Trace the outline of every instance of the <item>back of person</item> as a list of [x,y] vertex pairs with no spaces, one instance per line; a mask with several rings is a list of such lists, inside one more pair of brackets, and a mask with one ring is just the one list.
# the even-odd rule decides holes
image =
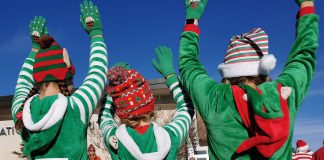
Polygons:
[[[156,50],[159,62],[154,61],[153,64],[158,71],[162,73],[166,80],[166,85],[168,86],[176,104],[176,112],[171,122],[162,127],[153,122],[154,116],[154,108],[155,100],[147,81],[134,69],[130,69],[128,65],[121,63],[111,68],[108,72],[109,85],[106,104],[101,113],[100,120],[100,127],[103,133],[104,139],[112,159],[133,160],[139,159],[144,160],[160,160],[165,159],[172,160],[176,159],[177,153],[181,145],[184,141],[188,133],[193,111],[192,103],[185,95],[180,87],[180,84],[172,65],[172,54],[170,49],[162,47]],[[121,125],[117,126],[114,117],[115,112],[121,120]],[[161,69],[162,65],[167,68]],[[160,59],[168,59],[163,61]]]
[[[313,157],[314,160],[324,160],[324,146],[318,149],[318,150],[314,152]],[[324,145],[324,142],[323,143]]]

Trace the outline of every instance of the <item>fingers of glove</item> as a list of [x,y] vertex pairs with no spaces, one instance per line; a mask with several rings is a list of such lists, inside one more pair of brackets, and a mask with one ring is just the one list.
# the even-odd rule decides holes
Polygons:
[[157,70],[160,72],[160,70],[158,62],[154,59],[151,60],[152,64],[156,69]]
[[49,35],[48,30],[48,29],[49,28],[45,27],[43,35],[47,35],[48,36]]
[[85,8],[83,4],[80,4],[81,13],[83,17],[87,17],[87,13],[88,13]]
[[99,10],[97,6],[94,6],[95,12],[95,13],[99,14]]
[[84,0],[84,7],[85,11],[89,14],[90,9],[89,11],[89,5],[87,0]]
[[87,24],[86,26],[84,18],[81,14],[80,16],[80,22],[84,28],[87,28]]
[[95,11],[95,9],[92,1],[89,1],[89,10],[91,13],[92,15]]
[[208,0],[200,0],[202,5],[206,6],[206,3],[207,5]]

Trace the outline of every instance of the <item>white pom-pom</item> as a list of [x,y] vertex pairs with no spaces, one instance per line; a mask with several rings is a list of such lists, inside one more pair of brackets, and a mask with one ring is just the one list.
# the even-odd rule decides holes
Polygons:
[[224,75],[223,69],[225,65],[226,64],[222,63],[218,65],[218,70],[221,76],[223,77]]
[[269,72],[270,71],[274,69],[276,65],[276,57],[275,59],[274,55],[270,54],[266,55],[264,55],[260,61],[260,65],[261,69],[262,69]]

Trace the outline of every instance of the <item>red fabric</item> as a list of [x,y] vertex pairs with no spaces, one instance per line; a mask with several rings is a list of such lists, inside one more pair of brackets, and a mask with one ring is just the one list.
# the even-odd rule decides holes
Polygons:
[[197,33],[199,35],[200,34],[200,30],[198,26],[194,24],[188,24],[184,27],[184,31],[189,31]]
[[316,151],[315,152],[313,155],[313,159],[316,160],[324,160],[324,147],[322,147]]
[[66,76],[69,70],[68,68],[55,68],[57,69],[53,69],[40,72],[33,73],[33,77],[37,83],[43,82],[43,81],[47,75],[51,75],[57,79],[55,80],[62,80],[66,79]]
[[56,55],[63,54],[63,50],[62,49],[60,50],[53,50],[41,53],[39,53],[36,55],[36,59],[43,57],[51,56]]
[[[254,111],[249,107],[247,101],[243,100],[244,90],[237,86],[232,87],[234,99],[235,99],[236,106],[244,124],[248,129],[254,136],[242,142],[240,146],[236,150],[237,153],[241,153],[255,147],[263,156],[268,158],[272,156],[275,152],[281,148],[288,138],[289,134],[289,113],[287,101],[283,100],[281,96],[281,86],[278,82],[278,90],[280,97],[280,101],[281,109],[283,116],[279,118],[275,118],[271,119],[264,118],[252,112]],[[265,113],[267,111],[264,109]]]
[[36,62],[34,65],[34,69],[38,68],[43,67],[54,65],[64,63],[65,64],[64,60],[62,59],[54,59],[56,60],[51,60],[39,62]]
[[139,73],[134,70],[127,70],[128,73],[127,78],[123,83],[116,86],[108,86],[108,92],[111,96],[113,99],[114,104],[116,107],[116,113],[120,118],[124,118],[129,116],[132,115],[137,115],[154,111],[154,97],[149,87],[148,83]]
[[313,160],[312,155],[312,154],[308,152],[306,153],[295,153],[292,158],[294,160]]
[[151,125],[146,125],[142,126],[138,126],[135,128],[133,129],[135,130],[140,134],[144,134],[148,129],[150,126]]
[[299,13],[299,17],[301,17],[308,14],[314,14],[315,12],[315,7],[314,6],[310,6],[308,7],[304,7],[300,9]]

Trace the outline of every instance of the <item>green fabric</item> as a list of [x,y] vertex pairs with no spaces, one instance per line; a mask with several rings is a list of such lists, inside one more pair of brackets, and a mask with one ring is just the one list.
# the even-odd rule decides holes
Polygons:
[[[88,34],[89,32],[90,37],[92,37],[96,35],[102,35],[102,27],[101,20],[97,6],[94,6],[92,2],[93,1],[89,1],[89,4],[87,0],[84,0],[84,4],[80,4],[81,11],[80,20],[80,21],[82,25],[86,31]],[[93,22],[93,26],[89,28],[85,21],[87,17],[92,17],[94,21]]]
[[[186,10],[186,18],[189,19],[200,19],[200,18],[202,15],[207,4],[208,0],[194,0],[193,1],[197,1],[195,2],[189,2],[191,1],[193,0],[191,0],[185,0]],[[196,4],[194,5],[193,3],[194,3]]]
[[[157,146],[155,137],[154,135],[153,126],[151,123],[151,125],[147,131],[143,134],[139,134],[138,132],[133,129],[129,127],[126,128],[128,133],[139,147],[142,153],[149,153],[156,152],[157,150]],[[109,143],[105,145],[107,145],[110,152],[111,158],[114,160],[136,160],[134,156],[129,152],[123,144],[119,141],[118,144],[118,150],[113,149]],[[175,160],[180,146],[181,145],[177,137],[173,133],[166,129],[166,130],[169,134],[171,139],[171,147],[169,153],[166,158],[166,160]],[[115,129],[111,134],[112,135],[116,134],[115,133]]]
[[[245,140],[249,138],[249,134],[244,125],[239,114],[238,114],[232,94],[231,85],[227,84],[221,84],[217,83],[209,76],[198,58],[198,35],[193,32],[184,32],[181,36],[180,48],[179,52],[180,60],[179,59],[180,76],[184,86],[189,93],[199,113],[202,117],[206,125],[209,150],[209,155],[211,160],[218,159],[264,159],[253,149],[241,155],[236,155],[235,152],[238,146]],[[301,103],[305,96],[314,72],[316,60],[316,49],[318,46],[318,15],[310,14],[299,18],[297,25],[297,34],[295,42],[289,55],[288,60],[281,75],[274,81],[264,83],[257,87],[263,92],[264,97],[254,97],[253,103],[255,108],[263,101],[275,113],[270,116],[280,116],[275,112],[280,110],[279,106],[279,97],[276,86],[278,82],[285,86],[292,87],[292,92],[288,99],[290,119],[289,137],[287,141],[270,159],[292,159],[291,143],[296,115]]]
[[[37,150],[42,150],[42,149],[47,147],[53,140],[56,136],[61,126],[62,122],[63,119],[61,119],[53,126],[49,129],[45,130],[41,132],[36,132],[28,131],[28,139],[25,141],[24,154],[29,155],[34,151]],[[58,95],[51,96],[45,97],[41,100],[40,100],[38,95],[33,98],[33,99],[31,103],[31,114],[33,122],[36,123],[42,119],[50,109],[52,104],[57,100],[58,96]]]
[[296,1],[299,5],[304,2],[309,1],[313,2],[315,0],[296,0]]
[[[67,109],[67,110],[63,119],[58,121],[55,125],[48,129],[40,132],[34,132],[28,131],[28,135],[29,139],[25,140],[25,145],[26,145],[24,153],[28,153],[29,150],[31,155],[32,159],[41,158],[58,157],[62,158],[77,159],[87,160],[87,140],[86,135],[87,125],[82,123],[79,117],[79,113],[73,110],[71,106],[69,99]],[[45,115],[52,105],[58,95],[51,96],[45,97],[41,100],[36,96],[31,103],[31,113],[33,121],[35,122],[41,119]],[[70,149],[73,148],[73,150]]]
[[[46,19],[41,16],[35,16],[33,20],[32,19],[29,26],[30,32],[30,34],[32,42],[32,47],[36,49],[39,49],[40,48],[39,44],[35,41],[35,36],[40,38],[43,34],[48,34],[48,33],[47,29],[45,25],[46,21]],[[35,33],[34,31],[38,32],[37,35],[33,35],[33,31]]]
[[164,76],[165,78],[170,75],[175,73],[173,65],[173,55],[171,49],[166,47],[158,47],[160,48],[155,48],[155,52],[158,59],[158,63],[156,60],[152,59],[152,63],[156,70]]

